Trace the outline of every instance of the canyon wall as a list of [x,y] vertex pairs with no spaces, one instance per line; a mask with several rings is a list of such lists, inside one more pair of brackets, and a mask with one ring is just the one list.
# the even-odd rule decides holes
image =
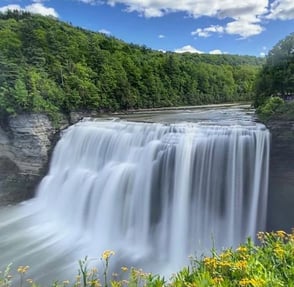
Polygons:
[[46,115],[40,114],[25,114],[9,117],[4,124],[2,122],[0,129],[0,204],[5,205],[18,202],[29,198],[33,196],[37,185],[46,172],[48,163],[49,155],[55,140],[58,131],[53,127],[51,122]]

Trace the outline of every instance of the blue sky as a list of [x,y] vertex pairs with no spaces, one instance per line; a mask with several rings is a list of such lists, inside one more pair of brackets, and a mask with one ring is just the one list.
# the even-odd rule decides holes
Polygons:
[[90,30],[109,34],[124,41],[147,46],[153,49],[167,51],[218,54],[222,53],[246,55],[264,56],[277,42],[294,31],[294,0],[245,0],[241,1],[235,0],[0,0],[0,11],[11,9],[24,10],[45,15],[50,15],[59,19]]

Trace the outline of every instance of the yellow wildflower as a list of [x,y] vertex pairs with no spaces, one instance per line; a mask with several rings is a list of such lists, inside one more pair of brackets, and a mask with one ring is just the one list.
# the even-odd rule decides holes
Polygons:
[[285,252],[285,251],[281,246],[280,244],[276,244],[274,248],[274,253],[280,258],[282,258],[284,256]]
[[122,266],[121,269],[123,272],[127,272],[128,271],[128,267],[124,266]]
[[250,279],[246,278],[244,278],[240,280],[239,283],[240,286],[246,286],[250,284]]
[[217,277],[213,278],[213,282],[214,284],[218,284],[224,281],[224,279],[223,278],[219,276],[220,277]]
[[111,250],[105,250],[102,255],[102,259],[107,260],[113,255],[115,255],[115,252]]
[[208,267],[214,269],[217,267],[217,262],[216,258],[206,257],[205,257],[203,261],[206,267]]
[[246,268],[247,266],[247,261],[243,260],[239,260],[241,261],[237,261],[235,264],[235,266],[237,269],[241,269],[242,270]]
[[29,267],[30,266],[20,266],[17,268],[17,272],[23,274],[24,274],[28,271]]
[[241,253],[246,253],[248,251],[246,247],[244,246],[240,246],[235,250]]
[[90,286],[97,287],[101,287],[101,284],[99,280],[95,279],[96,280],[92,280],[88,283],[90,283]]
[[230,259],[232,256],[232,251],[228,249],[229,250],[227,250],[220,254],[220,256],[219,256],[221,260],[223,260]]
[[253,278],[250,280],[250,284],[251,282],[252,286],[257,287],[261,287],[265,285],[265,280],[264,280],[260,278]]
[[265,232],[258,232],[257,235],[257,237],[260,242],[264,242],[266,236]]
[[246,278],[244,278],[240,280],[239,283],[240,286],[247,286],[260,287],[265,286],[266,281],[260,278],[250,278],[252,279]]
[[233,264],[231,262],[227,261],[222,261],[218,262],[218,265],[222,267],[229,267]]
[[282,238],[280,239],[284,239],[286,237],[287,233],[285,231],[279,230],[277,231],[275,232],[277,233],[275,233],[277,237]]

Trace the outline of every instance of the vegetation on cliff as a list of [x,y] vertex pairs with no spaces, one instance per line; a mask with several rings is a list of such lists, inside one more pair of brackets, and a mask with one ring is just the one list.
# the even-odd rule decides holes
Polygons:
[[290,120],[294,120],[294,41],[294,33],[292,33],[277,43],[269,53],[266,59],[266,63],[264,65],[257,78],[256,87],[256,94],[254,102],[258,112],[263,119],[268,119],[273,117],[279,119]]
[[28,111],[45,112],[52,116],[59,112],[68,112],[76,110],[121,110],[135,108],[144,108],[215,103],[233,101],[248,100],[252,98],[254,81],[263,61],[259,58],[247,56],[194,54],[178,54],[167,52],[154,51],[146,47],[127,43],[100,33],[91,32],[51,18],[18,11],[9,11],[0,15],[0,112],[7,114],[19,113]]

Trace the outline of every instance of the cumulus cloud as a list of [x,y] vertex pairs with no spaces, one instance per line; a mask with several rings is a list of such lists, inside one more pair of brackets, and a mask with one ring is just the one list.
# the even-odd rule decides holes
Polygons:
[[46,16],[52,16],[57,18],[58,16],[58,15],[54,8],[46,7],[43,4],[39,3],[33,3],[33,4],[26,6],[25,9],[27,11],[36,14],[40,14]]
[[248,38],[248,37],[260,34],[264,29],[258,22],[256,18],[255,22],[251,22],[247,20],[249,19],[238,19],[238,20],[230,22],[225,26],[212,26],[204,28],[199,28],[192,32],[191,31],[191,35],[201,37],[209,37],[213,34],[224,34],[224,33],[232,35],[238,35],[242,37],[240,38]]
[[219,33],[221,34],[225,32],[225,31],[224,27],[217,25],[212,25],[212,26],[204,28],[199,28],[192,32],[191,31],[191,35],[195,36],[204,37],[208,37],[212,35],[214,33]]
[[58,17],[58,13],[56,12],[54,8],[47,7],[42,4],[43,1],[39,0],[35,0],[32,4],[28,5],[23,8],[19,5],[15,4],[8,5],[1,7],[0,8],[0,12],[5,12],[9,10],[13,10],[26,11],[35,14],[39,14],[45,16],[52,16],[57,18]]
[[227,53],[220,51],[222,50],[216,49],[211,51],[210,50],[209,54],[218,55],[222,54],[226,54]]
[[264,29],[262,21],[264,18],[287,20],[294,19],[294,0],[248,0],[244,1],[228,0],[193,0],[183,0],[179,1],[173,0],[76,0],[86,3],[91,4],[99,2],[114,6],[117,4],[121,4],[125,6],[124,12],[136,12],[140,15],[147,18],[154,17],[161,17],[167,14],[177,12],[181,12],[185,13],[189,16],[196,18],[204,16],[213,17],[220,19],[228,19],[230,22],[223,26],[212,26],[199,28],[192,32],[194,36],[204,37],[208,37],[214,34],[221,34],[225,33],[234,35],[238,35],[244,38],[260,34]]
[[208,52],[201,51],[190,45],[186,45],[182,47],[174,50],[174,52],[179,53],[192,53],[201,54],[205,53],[217,55],[223,54],[227,54],[227,53],[222,51],[218,49],[212,50]]
[[290,20],[294,19],[294,1],[292,0],[275,0],[270,6],[270,11],[268,16],[266,17],[269,19],[289,20]]
[[173,52],[180,53],[193,53],[202,54],[203,52],[198,50],[192,46],[191,45],[187,45],[180,48],[174,50],[176,51]]
[[161,34],[160,35],[159,33],[158,38],[161,39],[165,38],[165,35]]
[[256,23],[251,23],[243,19],[241,20],[231,22],[226,25],[225,30],[227,34],[238,35],[239,35],[243,38],[245,38],[256,35],[260,34],[264,29],[260,24]]
[[0,7],[0,12],[3,13],[9,10],[13,11],[14,10],[22,10],[22,7],[21,9],[20,5],[15,4],[11,4],[6,6]]
[[108,30],[104,29],[100,29],[98,32],[108,35],[111,35],[111,32]]
[[[225,0],[220,1],[218,0],[193,0],[195,1],[187,0],[176,1],[174,0],[103,0],[108,4],[112,6],[118,4],[122,4],[126,6],[125,12],[137,12],[141,15],[148,18],[153,17],[161,17],[169,13],[178,12],[183,12],[190,16],[197,18],[202,16],[215,17],[219,19],[232,19],[226,26],[221,26],[217,25],[203,28],[199,28],[192,32],[192,36],[208,37],[215,33],[220,34],[226,33],[231,34],[238,35],[244,38],[259,34],[264,30],[261,24],[261,18],[268,13],[269,5],[269,0],[249,0],[245,1]],[[273,0],[276,1],[286,1],[290,2],[294,0]]]

